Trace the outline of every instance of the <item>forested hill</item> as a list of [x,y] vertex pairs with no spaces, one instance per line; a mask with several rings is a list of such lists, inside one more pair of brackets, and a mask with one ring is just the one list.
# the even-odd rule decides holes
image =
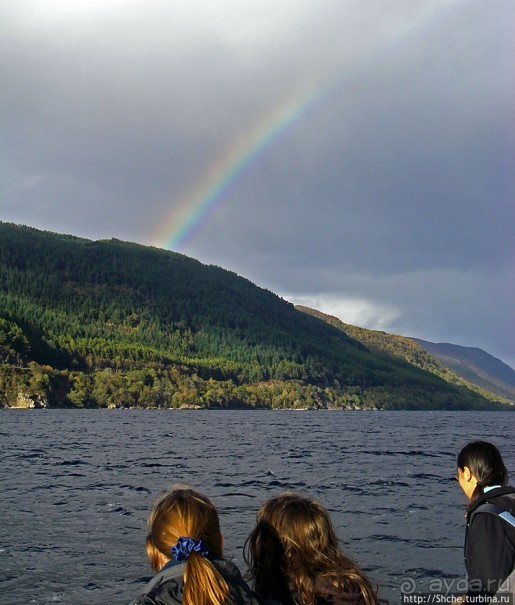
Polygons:
[[454,384],[392,356],[379,355],[326,322],[296,310],[291,304],[220,267],[206,266],[184,255],[116,240],[93,241],[0,222],[0,404],[4,406],[153,407],[393,408],[468,409],[496,407],[492,400],[461,385]]
[[[491,380],[481,380],[471,372],[457,371],[440,353],[440,348],[444,345],[435,345],[419,339],[406,337],[375,330],[367,329],[347,324],[335,317],[323,313],[317,310],[302,306],[295,307],[306,313],[324,320],[377,354],[405,360],[411,365],[422,369],[442,378],[449,383],[463,386],[469,389],[475,390],[488,398],[498,397],[515,403],[515,394],[513,387],[509,389],[508,379],[502,382],[500,376],[511,379],[513,385],[513,370],[501,362],[480,349],[472,349],[478,367],[478,358],[483,361],[482,367],[483,375],[487,373],[486,367],[490,368],[488,375]],[[447,345],[445,350],[455,351],[465,349],[456,345]],[[434,346],[434,351],[429,348],[430,344]],[[493,376],[498,378],[494,384]],[[504,389],[499,388],[502,383]],[[473,357],[471,352],[468,357]],[[465,359],[464,353],[461,359]],[[500,369],[504,372],[502,375]]]

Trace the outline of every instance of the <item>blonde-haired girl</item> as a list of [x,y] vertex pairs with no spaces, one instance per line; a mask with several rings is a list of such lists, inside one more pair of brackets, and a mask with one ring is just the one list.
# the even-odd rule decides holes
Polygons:
[[156,575],[146,586],[142,595],[130,605],[263,605],[270,602],[258,597],[243,580],[237,567],[222,556],[223,542],[217,510],[207,497],[187,486],[176,486],[169,491],[161,495],[154,504],[149,514],[146,547],[148,558]]

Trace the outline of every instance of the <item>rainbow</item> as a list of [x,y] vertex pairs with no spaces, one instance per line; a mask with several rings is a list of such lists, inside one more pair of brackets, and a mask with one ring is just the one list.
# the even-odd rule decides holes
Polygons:
[[304,84],[295,94],[285,99],[251,128],[239,136],[223,154],[214,161],[199,184],[186,196],[184,200],[163,223],[152,238],[153,245],[180,251],[189,243],[208,221],[239,180],[247,173],[282,134],[290,128],[325,96],[327,86],[321,87],[314,84]]
[[351,75],[362,71],[388,46],[395,47],[403,44],[409,38],[420,33],[421,28],[434,29],[435,24],[448,18],[450,12],[463,4],[465,0],[443,0],[423,11],[416,17],[400,26],[393,36],[371,48],[354,66],[347,66],[343,72],[322,82],[305,82],[301,87],[266,114],[252,127],[238,136],[223,154],[215,159],[200,181],[174,208],[171,213],[160,222],[159,228],[150,238],[152,245],[178,251],[182,251],[194,238],[213,215],[241,178],[252,169],[259,159],[284,133],[290,129],[341,85],[344,79],[348,82]]

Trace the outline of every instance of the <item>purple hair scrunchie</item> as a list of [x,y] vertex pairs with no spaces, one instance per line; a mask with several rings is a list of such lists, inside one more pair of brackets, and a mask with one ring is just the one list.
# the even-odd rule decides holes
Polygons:
[[188,559],[192,552],[197,553],[204,557],[208,556],[209,552],[206,544],[201,539],[197,540],[186,537],[180,537],[176,545],[171,548],[171,553],[173,558],[180,562],[188,560]]

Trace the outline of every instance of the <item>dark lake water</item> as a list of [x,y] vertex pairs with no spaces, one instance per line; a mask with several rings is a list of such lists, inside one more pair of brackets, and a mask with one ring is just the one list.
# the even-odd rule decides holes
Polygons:
[[397,603],[400,584],[408,578],[420,591],[435,577],[458,582],[464,577],[463,548],[465,498],[454,479],[456,453],[472,438],[491,440],[498,444],[510,471],[515,470],[513,413],[405,412],[142,411],[0,410],[0,526],[0,604],[5,605],[39,604],[94,605],[127,604],[151,574],[144,550],[145,520],[154,495],[174,482],[186,482],[205,492],[219,508],[227,555],[243,568],[242,546],[253,525],[256,510],[267,497],[285,490],[299,490],[319,498],[330,511],[345,550],[380,584],[382,595]]

